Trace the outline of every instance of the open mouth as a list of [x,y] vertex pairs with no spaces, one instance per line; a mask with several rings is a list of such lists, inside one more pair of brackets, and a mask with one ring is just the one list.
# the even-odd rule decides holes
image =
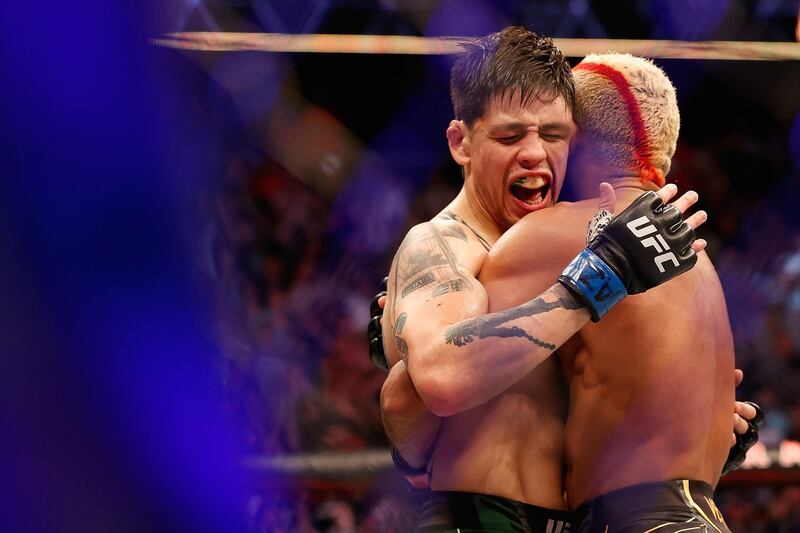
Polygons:
[[510,191],[513,196],[522,202],[529,205],[536,205],[540,203],[545,199],[550,188],[550,181],[541,176],[522,176],[510,184]]

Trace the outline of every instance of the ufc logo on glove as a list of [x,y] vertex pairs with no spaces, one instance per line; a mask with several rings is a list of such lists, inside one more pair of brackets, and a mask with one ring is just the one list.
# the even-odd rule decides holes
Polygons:
[[[670,205],[665,206],[656,192],[648,192],[643,194],[607,223],[590,242],[588,246],[567,267],[557,280],[566,287],[586,306],[595,322],[599,320],[617,303],[628,294],[638,294],[658,285],[677,275],[690,269],[697,262],[697,256],[691,246],[694,239],[694,231],[683,219],[680,210]],[[652,254],[644,249],[653,247],[658,255],[654,260]],[[670,261],[674,266],[667,273],[663,265]]]
[[[670,248],[662,236],[651,222],[649,218],[644,215],[626,224],[626,227],[639,239],[643,247],[653,247],[659,255],[654,258],[654,262],[661,273],[665,272],[663,265],[666,261],[671,261],[675,267],[679,266],[679,262],[675,254],[670,251]],[[655,236],[647,237],[655,232]],[[644,239],[640,238],[648,237]]]

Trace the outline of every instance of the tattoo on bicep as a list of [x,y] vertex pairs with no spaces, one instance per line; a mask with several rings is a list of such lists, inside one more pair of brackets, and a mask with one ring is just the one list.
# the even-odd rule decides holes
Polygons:
[[[462,274],[454,254],[442,235],[435,225],[429,223],[425,228],[409,235],[400,246],[395,260],[394,273],[394,291],[400,293],[401,299],[425,287],[429,286],[439,279],[454,279],[461,280],[462,291],[468,282],[467,278]],[[392,302],[396,304],[398,297]]]
[[463,321],[447,329],[445,333],[445,343],[461,347],[471,342],[476,338],[497,337],[501,338],[522,337],[543,348],[554,351],[558,346],[537,338],[518,326],[503,326],[509,322],[524,317],[532,316],[556,309],[574,310],[583,307],[571,295],[565,292],[551,290],[544,294],[550,293],[556,296],[555,301],[547,302],[541,296],[520,306],[486,316]]
[[402,277],[406,280],[413,278],[421,272],[433,268],[447,265],[448,261],[440,254],[409,254],[405,262],[405,270]]
[[393,328],[394,330],[396,348],[401,355],[404,360],[406,360],[408,353],[408,349],[406,341],[400,336],[402,332],[407,318],[407,313],[401,313],[396,320]]
[[433,274],[428,272],[423,274],[416,278],[403,288],[401,293],[401,297],[405,297],[409,294],[435,281]]
[[450,280],[439,285],[434,289],[433,293],[433,297],[436,297],[445,294],[453,292],[459,292],[464,290],[463,280],[459,279]]

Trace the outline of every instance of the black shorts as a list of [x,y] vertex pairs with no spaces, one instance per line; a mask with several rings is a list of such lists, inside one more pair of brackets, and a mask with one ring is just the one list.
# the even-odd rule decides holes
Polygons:
[[662,482],[636,485],[613,491],[590,500],[579,506],[575,513],[574,522],[574,531],[578,533],[656,533],[731,533],[713,500],[713,488],[705,482],[689,480],[673,480]]
[[571,512],[552,510],[499,497],[473,493],[432,491],[429,499],[422,504],[419,523],[415,531],[419,533],[436,532],[458,532],[462,533],[483,532],[554,533],[570,532]]

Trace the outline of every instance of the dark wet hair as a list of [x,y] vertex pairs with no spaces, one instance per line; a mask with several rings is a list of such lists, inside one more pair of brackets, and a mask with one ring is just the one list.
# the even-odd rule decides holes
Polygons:
[[496,96],[509,97],[518,91],[523,105],[534,99],[549,101],[561,96],[572,113],[575,109],[575,88],[570,66],[552,40],[521,27],[508,27],[499,32],[461,43],[463,48],[451,71],[450,89],[455,118],[463,121],[469,126],[486,111],[490,99]]

